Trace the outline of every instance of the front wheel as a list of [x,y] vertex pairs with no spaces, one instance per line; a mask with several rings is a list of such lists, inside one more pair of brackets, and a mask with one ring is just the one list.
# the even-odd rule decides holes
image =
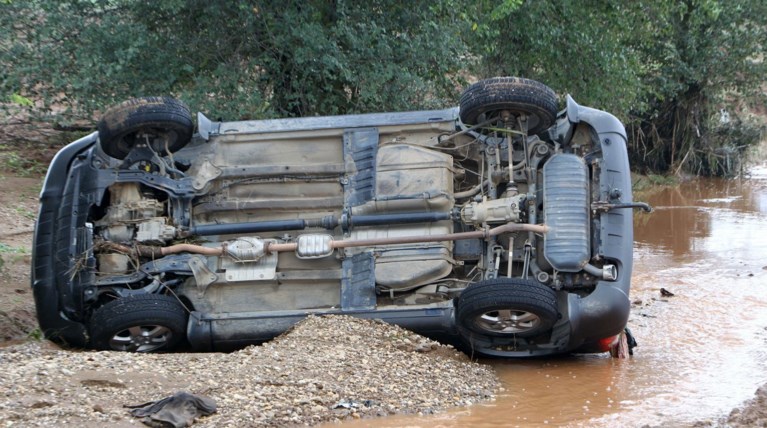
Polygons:
[[527,117],[527,134],[537,134],[548,128],[554,123],[557,113],[557,100],[556,93],[549,87],[534,80],[516,77],[497,77],[480,81],[470,86],[465,90],[460,99],[460,120],[467,125],[475,125],[485,122],[502,121],[522,116]]
[[187,324],[187,314],[185,309],[178,300],[172,297],[163,295],[146,294],[120,298],[106,304],[94,312],[90,322],[91,346],[99,350],[110,350],[132,352],[149,352],[170,350],[184,338]]
[[171,153],[179,150],[187,144],[192,136],[194,127],[191,114],[187,106],[179,100],[167,97],[145,97],[126,101],[107,110],[98,124],[99,137],[101,148],[107,155],[120,160],[125,159],[134,147],[138,145],[146,145],[154,151],[161,154]]
[[536,336],[550,329],[558,318],[558,314],[555,291],[545,285],[533,280],[509,278],[497,278],[472,284],[461,294],[456,307],[456,318],[459,328],[475,334],[500,337],[518,337],[523,338]]

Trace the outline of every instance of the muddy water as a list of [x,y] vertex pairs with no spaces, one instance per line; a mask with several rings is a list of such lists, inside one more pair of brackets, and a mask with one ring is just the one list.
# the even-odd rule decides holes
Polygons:
[[[758,385],[767,382],[767,163],[753,169],[751,179],[734,181],[703,179],[686,183],[647,198],[657,210],[651,215],[635,215],[635,266],[631,297],[634,303],[629,324],[639,343],[632,359],[616,360],[603,355],[580,356],[530,361],[491,362],[504,382],[505,390],[493,404],[474,406],[438,416],[424,417],[398,417],[362,422],[364,426],[396,427],[519,426],[688,426],[697,421],[715,421],[752,396]],[[660,297],[660,287],[675,293],[674,297]]]

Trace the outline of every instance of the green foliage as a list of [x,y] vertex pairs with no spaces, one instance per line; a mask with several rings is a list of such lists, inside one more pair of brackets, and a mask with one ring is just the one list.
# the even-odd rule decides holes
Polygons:
[[21,247],[13,247],[4,243],[0,242],[0,254],[26,254],[27,250],[25,248]]
[[10,255],[11,259],[27,253],[26,249],[22,247],[13,247],[4,243],[0,242],[0,272],[4,267],[5,261],[4,257],[8,257]]
[[44,335],[42,331],[39,327],[32,329],[28,334],[28,338],[31,340],[36,341],[41,341],[44,339]]
[[491,21],[498,21],[508,17],[523,4],[523,0],[504,0],[493,4],[492,9],[490,12],[490,17]]
[[0,152],[0,165],[2,165],[4,173],[9,173],[16,176],[25,177],[36,177],[44,174],[47,168],[46,166],[35,159],[27,157],[16,151],[9,151],[7,152]]
[[[732,147],[739,157],[763,134],[747,117],[749,104],[765,105],[763,82],[766,74],[767,2],[760,0],[640,0],[631,2],[616,0],[447,0],[402,2],[394,0],[253,0],[241,2],[189,0],[150,2],[131,0],[0,0],[0,60],[5,66],[0,73],[0,108],[29,112],[62,123],[85,118],[129,97],[172,94],[213,118],[244,119],[410,110],[454,105],[465,80],[500,75],[524,76],[544,82],[561,94],[569,93],[580,103],[613,112],[628,125],[633,162],[648,171],[682,171],[721,174],[722,147]],[[726,111],[733,120],[726,128],[719,123],[719,112]]]
[[10,102],[11,102],[20,106],[25,107],[29,107],[33,106],[33,101],[26,97],[25,97],[15,93],[10,95]]
[[[473,51],[482,56],[479,76],[520,75],[542,81],[561,93],[569,93],[580,103],[611,111],[627,123],[631,135],[632,163],[650,171],[689,172],[720,175],[738,169],[732,165],[743,159],[747,148],[760,140],[759,127],[740,120],[747,102],[764,104],[763,89],[767,67],[764,60],[767,48],[767,2],[760,0],[695,0],[673,1],[664,0],[620,1],[551,0],[525,2],[518,6],[500,10],[496,2],[480,2],[468,13],[475,17],[467,38]],[[718,122],[720,111],[726,111],[734,120],[723,129]]]
[[17,214],[22,216],[28,219],[35,220],[37,217],[36,213],[24,207],[19,206],[14,208]]
[[680,183],[676,176],[668,175],[660,175],[656,174],[642,175],[634,173],[632,175],[632,191],[634,192],[634,196],[641,196],[647,193],[656,191],[665,187],[675,186]]
[[6,5],[0,21],[1,26],[14,29],[0,45],[0,58],[12,68],[1,80],[3,91],[46,100],[48,106],[64,104],[79,117],[128,97],[172,93],[202,111],[231,119],[297,116],[424,108],[451,104],[460,85],[454,77],[462,67],[461,54],[466,51],[457,28],[461,22],[451,9],[425,2],[370,1],[298,1],[215,2],[189,1],[138,2],[126,0],[76,0],[65,2],[41,0]]
[[724,1],[720,0],[688,0],[679,2],[648,1],[643,8],[654,19],[644,21],[647,36],[637,46],[648,66],[642,77],[653,88],[645,93],[646,109],[635,111],[632,123],[634,137],[632,143],[635,163],[643,165],[649,170],[678,172],[683,169],[696,174],[715,175],[731,175],[746,156],[748,147],[761,140],[761,126],[746,119],[748,102],[763,102],[764,91],[759,89],[767,74],[767,64],[763,60],[767,51],[767,3],[757,0]]
[[480,22],[469,39],[473,50],[484,57],[479,73],[483,77],[502,75],[524,76],[544,82],[560,93],[569,93],[582,104],[598,106],[624,117],[630,110],[641,108],[639,98],[645,86],[639,77],[642,68],[638,52],[631,45],[633,25],[632,19],[640,7],[634,2],[611,2],[568,0],[552,1],[528,1],[516,8],[508,8],[501,14],[493,2],[480,2],[473,12]]

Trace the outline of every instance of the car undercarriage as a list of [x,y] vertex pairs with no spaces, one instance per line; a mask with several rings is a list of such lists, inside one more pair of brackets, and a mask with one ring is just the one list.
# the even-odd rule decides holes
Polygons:
[[106,112],[96,132],[63,148],[51,164],[42,193],[33,258],[33,282],[40,324],[46,336],[72,346],[128,351],[163,351],[187,341],[195,350],[226,350],[269,340],[310,314],[345,314],[391,322],[484,356],[516,357],[609,350],[625,328],[629,310],[628,294],[632,262],[632,208],[650,208],[632,201],[625,132],[621,123],[611,114],[578,105],[568,96],[561,112],[554,91],[534,80],[497,77],[479,82],[465,90],[458,109],[216,123],[198,113],[196,134],[187,106],[175,99],[152,97],[128,101]]

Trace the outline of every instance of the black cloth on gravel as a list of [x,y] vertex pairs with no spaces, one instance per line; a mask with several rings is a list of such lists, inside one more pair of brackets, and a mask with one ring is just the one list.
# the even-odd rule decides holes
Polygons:
[[191,426],[196,418],[200,416],[206,416],[216,412],[216,404],[214,400],[208,397],[196,395],[185,392],[178,392],[172,396],[156,401],[124,407],[131,408],[130,412],[132,416],[143,418],[142,422],[147,425],[152,427],[163,428],[169,427],[180,428]]

